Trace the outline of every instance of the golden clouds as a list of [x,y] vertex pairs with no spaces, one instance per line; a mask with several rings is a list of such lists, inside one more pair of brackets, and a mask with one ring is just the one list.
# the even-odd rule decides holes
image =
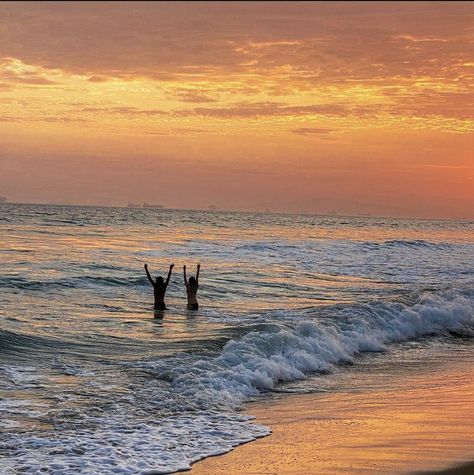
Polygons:
[[[2,107],[3,120],[26,122],[50,121],[53,115],[64,118],[60,122],[90,123],[91,128],[104,127],[105,134],[116,126],[118,131],[123,126],[132,127],[127,133],[134,133],[132,122],[145,123],[157,133],[162,125],[171,123],[174,127],[196,125],[204,118],[208,121],[217,121],[225,133],[235,132],[237,121],[258,121],[261,127],[271,128],[284,122],[289,123],[289,130],[294,127],[294,121],[307,125],[324,125],[348,130],[369,127],[423,128],[456,132],[473,131],[473,108],[472,93],[464,84],[444,83],[432,77],[418,77],[411,80],[373,82],[369,84],[348,82],[325,85],[308,85],[301,91],[300,78],[293,83],[286,70],[280,70],[280,75],[274,71],[268,76],[234,74],[228,82],[225,76],[187,77],[164,81],[138,77],[133,79],[105,78],[91,81],[91,77],[26,64],[17,59],[7,58],[0,65],[1,94],[4,99],[10,99],[10,104]],[[139,127],[135,132],[139,135],[144,131]],[[20,91],[22,99],[15,103]],[[209,131],[214,133],[212,122]]]
[[[127,150],[173,157],[172,163],[196,160],[210,174],[224,164],[235,172],[257,156],[262,164],[261,176],[296,159],[301,168],[328,160],[353,163],[360,174],[368,173],[361,157],[403,157],[401,161],[420,160],[419,148],[428,149],[437,133],[448,137],[444,148],[453,166],[466,166],[464,151],[473,133],[474,39],[472,27],[474,7],[470,3],[414,2],[393,4],[385,2],[277,2],[90,2],[29,3],[0,2],[0,140],[23,147],[48,136],[48,150],[78,150],[86,142],[99,146],[103,156]],[[397,142],[385,153],[382,146],[394,135]],[[466,137],[461,148],[457,136]]]

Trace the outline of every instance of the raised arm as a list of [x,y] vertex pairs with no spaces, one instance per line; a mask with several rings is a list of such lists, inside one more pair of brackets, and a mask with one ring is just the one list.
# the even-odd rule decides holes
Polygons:
[[154,283],[152,278],[148,270],[148,265],[146,264],[144,264],[145,272],[146,270],[147,277],[150,283],[154,288],[155,284],[156,283]]
[[169,270],[169,271],[165,284],[165,286],[167,286],[170,280],[171,274],[172,274],[172,270],[174,266],[174,264],[171,264]]
[[200,270],[200,263],[197,264],[196,279],[196,283],[198,283],[199,276]]
[[183,266],[183,272],[184,280],[186,287],[188,284],[188,282],[186,272],[186,265]]

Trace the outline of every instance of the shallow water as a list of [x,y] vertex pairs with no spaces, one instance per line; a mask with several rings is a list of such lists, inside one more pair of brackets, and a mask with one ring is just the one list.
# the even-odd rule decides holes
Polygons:
[[[416,342],[409,355],[415,361],[426,361],[426,353],[442,344],[447,360],[472,349],[474,331],[473,222],[409,220],[341,217],[27,205],[0,205],[1,262],[0,291],[0,465],[5,473],[35,473],[44,467],[52,474],[164,473],[187,468],[193,460],[227,451],[234,446],[269,432],[238,411],[242,403],[255,397],[271,399],[271,391],[342,390],[346,380],[330,377],[341,364],[350,364],[362,352],[382,352],[386,363],[396,365],[408,342]],[[153,295],[142,267],[147,262],[153,275],[165,275],[170,262],[176,265],[166,297],[168,309],[163,319],[153,319]],[[187,264],[190,275],[199,260],[202,264],[199,293],[200,311],[186,312],[182,265]],[[354,386],[365,384],[355,368],[350,377]]]

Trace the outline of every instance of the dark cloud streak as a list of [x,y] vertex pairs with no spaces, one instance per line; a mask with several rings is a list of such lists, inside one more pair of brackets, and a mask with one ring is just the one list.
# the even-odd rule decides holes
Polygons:
[[308,127],[300,127],[302,128],[293,129],[292,132],[298,135],[307,136],[326,136],[331,134],[335,132],[335,130],[333,129],[324,128]]
[[95,106],[89,106],[85,107],[81,107],[79,110],[82,112],[91,113],[118,114],[128,116],[155,116],[168,115],[168,112],[157,109],[140,109],[135,107],[125,106],[99,107]]

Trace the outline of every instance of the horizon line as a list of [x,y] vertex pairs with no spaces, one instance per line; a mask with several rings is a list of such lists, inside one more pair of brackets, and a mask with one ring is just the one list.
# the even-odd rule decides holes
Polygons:
[[355,214],[339,213],[335,211],[329,212],[309,212],[302,211],[298,212],[284,211],[258,210],[231,209],[219,208],[215,209],[199,208],[159,207],[132,207],[124,205],[90,204],[66,203],[28,202],[18,201],[6,201],[0,203],[0,207],[7,205],[25,205],[48,206],[73,207],[102,208],[110,208],[136,210],[173,211],[180,211],[218,213],[262,214],[275,215],[319,216],[324,217],[370,218],[371,219],[389,219],[412,220],[435,221],[465,221],[467,222],[474,221],[474,218],[464,217],[418,217],[410,216],[380,215],[374,215],[370,213],[363,213]]

